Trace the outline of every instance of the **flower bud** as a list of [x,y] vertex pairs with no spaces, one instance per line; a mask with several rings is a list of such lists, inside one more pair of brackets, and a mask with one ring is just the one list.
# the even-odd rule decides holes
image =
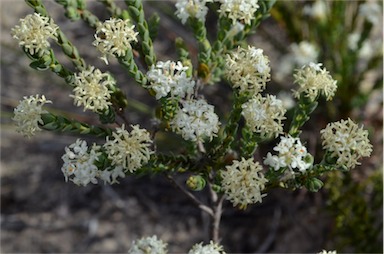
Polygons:
[[205,186],[206,185],[206,181],[202,176],[198,175],[192,175],[187,179],[186,183],[189,189],[193,190],[194,191],[198,191],[202,190]]
[[320,190],[322,188],[323,184],[323,183],[320,179],[314,178],[310,179],[309,178],[305,184],[306,188],[310,191],[312,192],[316,192]]

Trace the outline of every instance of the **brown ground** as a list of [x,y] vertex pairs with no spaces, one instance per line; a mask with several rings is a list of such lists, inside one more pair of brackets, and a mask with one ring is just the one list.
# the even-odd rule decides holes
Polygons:
[[[162,177],[125,178],[119,185],[108,186],[100,185],[81,187],[65,182],[60,169],[62,163],[61,158],[65,146],[75,141],[77,137],[72,135],[59,135],[44,132],[29,140],[16,133],[10,120],[12,109],[23,96],[39,93],[54,101],[53,108],[72,112],[71,117],[79,117],[89,122],[96,121],[91,114],[84,113],[78,108],[73,107],[66,88],[61,80],[50,72],[37,72],[28,67],[29,61],[9,35],[10,28],[16,24],[18,19],[31,12],[23,1],[1,1],[1,101],[2,105],[1,136],[1,253],[49,252],[62,253],[110,253],[127,252],[133,239],[155,234],[168,243],[170,252],[186,252],[194,243],[207,240],[207,216],[194,207],[183,195],[179,193]],[[277,190],[268,194],[262,204],[253,206],[244,211],[234,210],[228,202],[224,211],[221,230],[222,242],[227,252],[282,252],[309,253],[332,248],[330,234],[333,224],[332,219],[324,209],[325,194],[321,192],[312,195],[304,190],[292,192]],[[54,13],[55,20],[67,33],[85,57],[93,57],[97,53],[87,49],[92,39],[90,31],[77,23],[69,23],[60,13],[61,8],[50,2],[48,5]],[[160,59],[167,55],[172,55],[173,45],[166,42],[178,33],[183,35],[179,28],[168,19],[156,44]],[[137,89],[130,89],[127,93],[129,97],[149,99],[144,91]],[[112,68],[118,80],[123,83],[124,73],[120,68]],[[133,112],[130,116],[131,121],[148,123],[148,121]],[[380,150],[374,154],[373,164],[377,166],[381,164]],[[101,60],[94,64],[105,68]],[[264,43],[259,37],[256,43]],[[269,45],[265,44],[267,55]]]

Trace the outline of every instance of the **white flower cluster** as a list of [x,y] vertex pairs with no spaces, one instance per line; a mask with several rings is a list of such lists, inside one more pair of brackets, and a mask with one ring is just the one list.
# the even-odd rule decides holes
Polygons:
[[156,95],[156,99],[159,99],[168,95],[169,94],[173,97],[183,98],[192,94],[195,86],[195,82],[192,78],[188,77],[186,72],[189,67],[183,66],[181,62],[166,61],[166,62],[159,61],[155,65],[151,66],[151,68],[147,73],[147,77],[150,83],[148,87],[154,91]]
[[303,10],[303,14],[306,15],[307,15],[316,20],[321,22],[326,20],[329,12],[329,7],[327,6],[327,2],[324,0],[317,0],[308,5],[306,5]]
[[315,45],[307,41],[302,41],[299,43],[292,43],[289,47],[289,53],[283,56],[279,64],[279,68],[277,70],[274,77],[280,81],[284,81],[287,75],[291,75],[292,71],[296,68],[301,67],[312,62],[316,62],[319,54],[319,51]]
[[170,122],[171,127],[174,131],[182,136],[185,140],[198,141],[202,141],[207,138],[212,139],[217,133],[219,129],[220,122],[218,116],[215,114],[213,106],[208,104],[205,100],[201,99],[195,100],[191,100],[181,101],[182,107],[178,109],[176,113],[174,118]]
[[242,157],[241,161],[234,160],[232,165],[226,166],[226,170],[221,171],[222,181],[222,188],[226,194],[226,198],[233,203],[233,207],[234,206],[240,205],[241,208],[245,208],[248,204],[252,204],[258,202],[262,203],[262,198],[267,194],[261,194],[261,192],[265,187],[267,180],[262,172],[262,166],[258,162],[254,162],[252,158],[246,159]]
[[[155,234],[154,236],[150,237],[143,237],[139,239],[132,242],[132,246],[128,251],[129,254],[167,254],[168,252],[167,248],[167,244],[160,239],[159,240]],[[222,246],[210,240],[210,243],[205,245],[202,243],[195,244],[189,251],[188,254],[225,254]]]
[[225,74],[228,80],[232,83],[233,87],[238,88],[241,93],[249,92],[252,94],[256,94],[260,92],[265,89],[267,83],[270,79],[270,73],[269,60],[267,56],[263,55],[263,50],[248,45],[248,50],[240,47],[232,53],[227,55],[226,63],[225,68]]
[[123,172],[122,167],[116,167],[112,169],[99,170],[95,163],[98,159],[101,154],[100,147],[95,144],[89,149],[86,141],[77,139],[77,141],[65,148],[65,154],[61,157],[64,163],[61,169],[64,175],[66,181],[70,180],[77,185],[85,186],[90,183],[97,184],[98,182],[97,178],[99,178],[106,183],[112,184],[116,182],[118,177],[124,177],[125,173]]
[[280,143],[272,149],[278,153],[278,155],[273,155],[268,151],[267,156],[264,161],[264,164],[270,166],[276,171],[282,168],[288,168],[290,172],[284,172],[291,177],[294,177],[294,172],[298,171],[302,173],[311,167],[313,162],[313,158],[307,151],[306,147],[302,145],[302,144],[299,138],[294,138],[288,135],[287,137],[282,136]]
[[183,24],[185,24],[189,17],[192,17],[197,19],[202,22],[205,22],[205,18],[207,14],[208,10],[208,8],[206,5],[207,2],[213,2],[213,0],[178,0],[175,6],[176,6],[177,10],[176,11],[176,16],[180,19]]
[[342,120],[338,122],[330,123],[327,125],[325,129],[321,130],[321,135],[323,148],[331,153],[333,157],[338,158],[336,163],[340,166],[345,166],[350,169],[354,168],[355,166],[361,164],[357,161],[363,157],[369,157],[372,151],[372,146],[368,138],[368,131],[364,130],[363,127],[359,128],[359,126],[350,119],[346,120]]
[[277,99],[275,95],[268,95],[263,98],[259,93],[247,102],[242,105],[242,114],[246,121],[246,125],[254,132],[260,133],[263,136],[273,136],[277,137],[283,130],[283,125],[281,121],[285,119],[284,115],[286,111],[281,100]]
[[354,51],[358,51],[358,56],[361,64],[368,61],[376,55],[382,53],[382,42],[383,41],[372,38],[364,40],[360,48],[358,47],[358,43],[361,37],[361,33],[359,32],[354,32],[350,34],[349,34],[347,39],[348,41],[348,48]]
[[128,251],[129,254],[164,254],[168,253],[167,248],[167,243],[164,243],[161,239],[157,239],[157,235],[155,235],[151,237],[144,237],[138,240],[134,241],[133,242],[131,247]]
[[294,59],[295,66],[302,66],[310,63],[311,62],[315,62],[317,59],[319,54],[319,50],[317,49],[315,45],[307,41],[302,41],[298,44],[294,43],[290,45],[290,50],[292,55]]
[[87,69],[80,72],[74,75],[74,81],[73,83],[74,87],[73,91],[75,95],[70,95],[70,97],[74,98],[74,104],[77,106],[84,106],[84,111],[88,109],[94,112],[98,113],[108,109],[108,106],[112,104],[110,101],[112,90],[111,92],[111,88],[115,86],[115,81],[112,76],[106,73],[102,73],[99,69],[96,69],[92,66]]
[[45,54],[49,51],[50,44],[48,39],[57,39],[57,31],[59,27],[55,24],[52,19],[42,16],[38,13],[37,13],[27,15],[24,19],[20,19],[20,25],[15,26],[12,30],[13,37],[19,41],[19,46],[22,46],[26,50],[32,55],[36,54],[40,57]]
[[150,133],[144,129],[140,129],[138,125],[132,125],[132,130],[130,133],[126,130],[123,124],[122,127],[118,127],[115,132],[111,133],[113,138],[107,137],[106,142],[103,147],[104,147],[108,155],[108,158],[112,161],[112,165],[118,167],[120,166],[132,173],[141,167],[149,161],[150,157],[153,152],[150,148],[152,141],[150,137]]
[[29,138],[35,135],[36,132],[42,130],[39,128],[39,124],[44,124],[40,114],[48,113],[46,110],[42,109],[42,106],[47,103],[52,103],[51,101],[46,99],[43,94],[40,99],[40,95],[34,95],[36,96],[24,97],[22,101],[19,101],[19,105],[14,109],[14,116],[12,119],[16,122],[17,128],[16,126],[16,131],[20,133]]
[[258,0],[217,0],[221,3],[220,8],[218,11],[220,14],[220,16],[225,16],[232,20],[232,23],[235,24],[239,21],[245,24],[251,24],[252,20],[255,19],[255,13],[259,7],[258,2]]
[[325,68],[321,68],[322,64],[309,63],[309,64],[304,66],[300,69],[296,70],[294,74],[295,83],[299,84],[299,89],[293,91],[295,97],[299,98],[302,93],[314,102],[321,93],[327,100],[331,100],[335,94],[337,89],[337,81],[333,79],[329,72]]
[[93,44],[102,54],[101,59],[105,61],[106,65],[108,62],[107,55],[114,55],[118,57],[125,56],[127,51],[132,49],[131,42],[137,42],[137,35],[138,33],[133,30],[135,26],[131,24],[129,19],[122,20],[122,19],[111,18],[102,23],[98,23],[95,35],[94,34],[95,40]]
[[323,250],[317,254],[337,254],[336,250],[331,251]]
[[198,243],[193,246],[188,253],[189,254],[225,254],[223,247],[223,246],[220,245],[211,241],[209,242],[211,243],[204,245],[202,244],[204,243]]
[[61,169],[65,177],[66,182],[69,179],[76,184],[85,186],[89,183],[97,184],[98,167],[94,164],[100,154],[100,147],[94,144],[88,153],[88,147],[87,142],[83,140],[77,139],[77,141],[69,146],[70,147],[65,147],[65,154],[61,157],[64,163]]
[[360,15],[366,19],[366,20],[374,25],[378,25],[383,22],[381,21],[383,15],[382,13],[383,7],[376,1],[366,1],[366,2],[360,5],[359,8],[359,15]]

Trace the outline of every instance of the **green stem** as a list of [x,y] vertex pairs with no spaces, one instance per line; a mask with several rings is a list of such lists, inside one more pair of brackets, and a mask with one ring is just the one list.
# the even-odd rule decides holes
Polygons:
[[137,28],[142,41],[141,43],[142,47],[142,55],[148,68],[156,63],[156,57],[154,51],[152,40],[150,36],[150,33],[147,22],[146,23],[142,2],[141,0],[125,0],[126,5],[128,6],[128,10],[132,18],[137,24]]
[[233,108],[230,114],[227,125],[225,127],[223,133],[223,135],[218,135],[220,136],[214,139],[217,144],[215,148],[213,148],[213,159],[217,159],[221,157],[226,154],[226,153],[234,141],[237,134],[238,127],[238,123],[241,117],[242,105],[245,101],[246,98],[234,93],[234,101]]
[[299,101],[296,107],[295,108],[293,118],[290,126],[289,133],[292,137],[297,137],[299,136],[301,132],[300,128],[308,121],[310,117],[309,116],[316,108],[318,104],[317,100],[313,101],[308,97],[304,95],[300,95]]
[[140,84],[141,86],[145,87],[148,81],[144,73],[141,72],[138,67],[133,58],[133,52],[131,51],[127,51],[127,54],[123,57],[119,57],[118,59],[119,63],[123,66],[128,70],[128,74],[133,78],[134,78],[136,82]]
[[62,116],[51,114],[53,113],[47,113],[42,115],[43,124],[41,124],[41,128],[46,130],[53,131],[67,132],[71,133],[82,134],[86,134],[93,135],[99,137],[103,137],[111,135],[112,131],[108,129],[84,123],[74,120],[70,120]]
[[195,19],[189,19],[189,23],[193,30],[194,34],[195,37],[198,43],[198,47],[199,51],[198,55],[199,71],[198,73],[201,78],[205,79],[209,76],[210,72],[209,68],[211,64],[211,49],[212,51],[211,45],[208,39],[207,38],[207,31],[204,23],[199,20]]

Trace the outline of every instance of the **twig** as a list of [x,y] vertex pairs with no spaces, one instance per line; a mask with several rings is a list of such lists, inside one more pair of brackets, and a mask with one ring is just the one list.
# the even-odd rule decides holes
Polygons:
[[[212,217],[211,230],[211,238],[213,242],[219,243],[220,242],[219,235],[220,224],[222,213],[222,206],[225,195],[221,195],[220,198],[218,198],[216,203],[214,205],[214,216]],[[213,191],[215,194],[217,199],[217,194]]]
[[212,209],[204,204],[199,200],[191,193],[185,189],[173,179],[171,175],[167,174],[166,176],[169,181],[178,189],[182,191],[189,199],[193,201],[193,203],[197,205],[199,208],[207,213],[211,216],[214,217],[214,213]]

